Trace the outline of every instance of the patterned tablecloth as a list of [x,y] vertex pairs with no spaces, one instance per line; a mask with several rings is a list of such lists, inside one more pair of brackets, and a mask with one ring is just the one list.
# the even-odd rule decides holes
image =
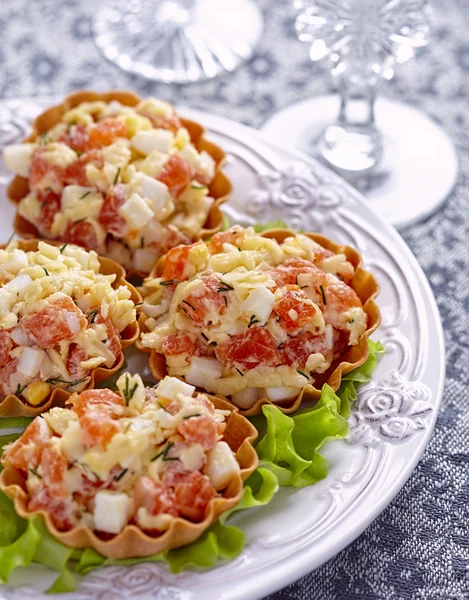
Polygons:
[[[469,191],[465,184],[469,176],[469,4],[466,0],[446,0],[435,4],[435,22],[432,43],[418,59],[399,70],[395,79],[383,89],[382,94],[402,99],[423,109],[444,126],[457,146],[461,170],[456,188],[442,209],[430,219],[405,231],[403,235],[425,271],[436,296],[444,324],[447,353],[447,377],[445,397],[433,437],[420,463],[407,484],[394,501],[360,538],[324,566],[272,596],[270,600],[454,598],[469,598],[469,539],[467,529],[469,518],[469,402],[468,398],[469,356]],[[157,95],[177,103],[228,117],[256,127],[277,110],[293,102],[331,91],[331,82],[325,71],[308,60],[306,47],[297,42],[293,34],[293,8],[289,0],[262,0],[266,21],[265,33],[254,58],[235,73],[209,82],[179,88],[155,84],[124,73],[103,59],[90,39],[90,19],[96,2],[67,0],[3,0],[0,5],[0,96],[61,94],[82,87],[101,89],[116,87],[133,89],[139,93]]]

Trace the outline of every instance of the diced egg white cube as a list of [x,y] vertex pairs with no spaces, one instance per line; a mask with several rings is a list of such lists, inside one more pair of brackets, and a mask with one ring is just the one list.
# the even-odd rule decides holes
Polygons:
[[231,399],[234,404],[239,407],[243,409],[249,409],[254,405],[258,398],[258,388],[247,388],[231,395]]
[[199,155],[195,147],[191,144],[187,144],[179,153],[182,158],[187,161],[194,171],[198,171],[199,163]]
[[195,443],[188,447],[184,447],[179,454],[179,458],[183,465],[185,469],[192,471],[201,469],[205,462],[205,454],[203,446],[199,444]]
[[156,261],[158,256],[157,252],[151,249],[145,248],[141,249],[140,248],[135,250],[133,259],[134,267],[137,270],[147,272],[151,271]]
[[242,305],[242,310],[245,315],[249,317],[253,315],[263,323],[267,320],[271,312],[275,300],[275,296],[268,288],[261,284],[259,285],[251,292]]
[[212,156],[206,151],[202,151],[199,156],[199,172],[211,179],[214,177],[215,171],[215,167],[216,163]]
[[265,396],[272,402],[279,402],[287,400],[294,398],[298,395],[301,390],[299,388],[291,386],[281,386],[277,387],[273,387],[264,389]]
[[165,184],[155,179],[144,174],[141,174],[142,179],[137,191],[140,196],[147,200],[150,206],[157,217],[160,218],[165,208],[168,197],[168,189]]
[[138,194],[134,193],[119,209],[120,214],[124,217],[131,229],[140,229],[145,226],[148,222],[152,220],[155,215],[143,198]]
[[23,296],[27,291],[29,286],[32,282],[32,279],[26,274],[21,274],[16,277],[3,286],[7,291],[17,295],[18,299]]
[[78,421],[71,421],[68,425],[63,435],[60,439],[60,447],[65,456],[71,461],[75,460],[83,454],[84,450],[82,431]]
[[15,301],[16,295],[14,297],[9,291],[4,288],[0,288],[0,314],[5,314],[9,312],[10,308]]
[[99,531],[115,534],[119,533],[128,522],[129,506],[129,498],[126,494],[122,493],[107,491],[99,491],[95,497],[94,520],[95,529]]
[[16,345],[21,346],[30,346],[34,344],[33,340],[29,337],[27,333],[20,327],[15,327],[11,332],[11,338]]
[[10,169],[22,177],[28,177],[34,145],[26,143],[24,144],[13,144],[8,146],[4,149],[3,156],[5,162],[9,169]]
[[23,351],[19,360],[18,365],[18,370],[26,376],[29,377],[34,377],[39,371],[45,354],[44,350],[40,349],[33,348],[27,347]]
[[216,359],[212,358],[198,357],[195,356],[191,358],[189,368],[185,376],[186,381],[198,387],[204,387],[208,379],[219,379],[222,375],[222,364]]
[[139,131],[131,138],[131,145],[141,153],[147,155],[154,151],[165,153],[168,153],[173,143],[174,135],[171,131],[160,129],[156,130],[144,131]]
[[88,194],[94,191],[94,188],[81,186],[77,185],[68,185],[63,188],[61,199],[61,204],[63,211],[72,208],[75,204],[79,202],[82,197],[86,194]]
[[233,452],[227,443],[223,441],[219,441],[207,454],[207,462],[204,469],[204,473],[208,476],[213,487],[218,491],[226,488],[229,483],[240,471],[239,465]]
[[156,395],[170,399],[175,398],[177,394],[182,394],[186,396],[192,397],[195,390],[194,386],[184,382],[174,377],[166,376],[159,384],[156,389]]

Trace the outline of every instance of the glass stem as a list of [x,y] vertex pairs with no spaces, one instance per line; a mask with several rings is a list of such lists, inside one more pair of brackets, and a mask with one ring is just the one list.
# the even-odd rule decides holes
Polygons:
[[338,119],[338,124],[345,129],[358,133],[361,132],[368,134],[372,132],[376,134],[374,107],[376,92],[376,86],[366,81],[354,82],[349,78],[341,76],[339,84],[339,90],[341,101],[340,109]]

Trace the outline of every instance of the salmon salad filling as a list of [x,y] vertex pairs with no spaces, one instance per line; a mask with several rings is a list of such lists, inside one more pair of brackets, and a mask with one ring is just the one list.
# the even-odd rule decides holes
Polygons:
[[305,385],[314,383],[314,373],[324,373],[349,346],[356,345],[367,328],[367,317],[360,300],[350,285],[356,270],[343,254],[334,254],[303,234],[292,235],[281,243],[256,233],[253,229],[236,226],[226,231],[215,234],[209,243],[201,242],[171,249],[166,255],[161,276],[144,281],[142,312],[145,318],[144,331],[141,336],[141,345],[164,356],[168,373],[213,393],[231,397],[232,402],[245,409],[251,407],[259,398],[266,397],[274,403],[296,398]]
[[117,275],[105,275],[101,273],[97,254],[73,245],[53,246],[42,241],[38,243],[37,251],[24,252],[15,240],[0,251],[0,396],[17,395],[33,406],[40,405],[56,387],[73,392],[84,389],[90,381],[90,372],[98,367],[112,368],[119,359],[122,352],[120,333],[136,319],[136,311],[129,288],[123,285],[112,288]]
[[195,240],[204,225],[213,202],[208,187],[215,174],[215,161],[206,150],[199,152],[191,142],[190,136],[171,105],[149,97],[132,108],[117,102],[84,102],[64,114],[60,122],[37,138],[34,142],[10,145],[4,150],[4,158],[8,168],[29,181],[29,193],[19,203],[18,214],[34,225],[44,238],[78,244],[115,260],[126,268],[148,273],[157,259],[171,247]]
[[209,502],[218,496],[241,471],[235,455],[222,437],[230,411],[216,409],[205,394],[195,393],[195,387],[169,376],[153,388],[145,388],[139,375],[124,373],[117,382],[117,393],[106,389],[85,391],[68,398],[69,408],[53,408],[33,421],[19,439],[5,448],[2,464],[19,470],[24,478],[28,496],[27,511],[44,511],[49,514],[56,528],[64,532],[82,524],[100,535],[118,534],[129,524],[135,524],[144,531],[157,535],[167,530],[174,519],[179,517],[193,522],[203,522]]

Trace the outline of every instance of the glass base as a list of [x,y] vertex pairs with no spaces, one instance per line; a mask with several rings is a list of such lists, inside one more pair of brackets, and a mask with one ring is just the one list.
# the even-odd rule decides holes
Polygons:
[[181,84],[210,79],[225,72],[231,72],[242,62],[252,57],[253,50],[262,35],[263,27],[263,17],[257,5],[249,0],[117,0],[103,3],[94,20],[93,26],[95,42],[106,58],[124,70],[160,82]]
[[[339,159],[329,160],[327,164],[350,182],[366,196],[371,207],[387,221],[400,229],[426,218],[438,209],[454,187],[458,171],[458,162],[454,146],[445,131],[422,112],[402,103],[379,97],[375,105],[376,126],[382,135],[382,158],[366,170],[355,168],[366,164],[367,156],[366,147],[356,158],[354,164],[344,153],[348,152],[346,144],[341,146]],[[275,143],[297,148],[326,163],[323,143],[324,129],[336,121],[341,103],[337,95],[317,97],[291,106],[273,115],[261,128]],[[357,150],[356,146],[349,145],[350,152]],[[315,115],[313,123],[311,115]]]

